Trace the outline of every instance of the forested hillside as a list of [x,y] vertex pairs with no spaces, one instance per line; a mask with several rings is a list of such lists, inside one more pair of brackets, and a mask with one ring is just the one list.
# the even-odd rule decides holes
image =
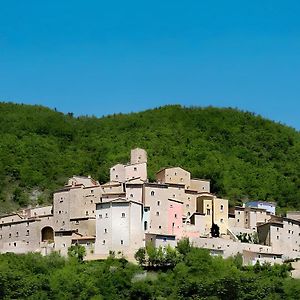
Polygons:
[[280,207],[300,208],[300,133],[291,128],[267,120],[248,112],[242,112],[234,109],[202,108],[185,108],[178,106],[168,106],[142,112],[125,115],[121,114],[100,118],[92,117],[74,117],[71,113],[66,115],[43,107],[0,103],[0,211],[4,212],[32,203],[45,203],[50,201],[52,191],[63,185],[70,175],[90,175],[102,182],[108,181],[109,167],[116,163],[129,161],[130,148],[141,147],[148,151],[149,171],[150,179],[154,180],[154,173],[164,166],[180,166],[190,171],[194,177],[211,179],[213,192],[220,196],[228,197],[232,204],[248,199],[255,199],[276,201]]

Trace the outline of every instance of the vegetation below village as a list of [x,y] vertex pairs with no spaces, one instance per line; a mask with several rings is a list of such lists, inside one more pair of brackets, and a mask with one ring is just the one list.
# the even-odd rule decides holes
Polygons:
[[109,177],[109,168],[114,164],[128,161],[130,148],[141,147],[148,151],[150,180],[154,180],[156,171],[165,166],[180,166],[190,171],[193,177],[211,179],[212,193],[229,198],[232,205],[248,199],[276,201],[281,208],[293,208],[300,209],[300,133],[289,127],[267,120],[248,112],[242,112],[234,109],[202,108],[185,108],[178,106],[167,106],[138,113],[114,115],[100,118],[83,116],[75,117],[70,113],[65,115],[45,107],[0,103],[0,212],[7,212],[31,204],[43,204],[51,202],[51,193],[66,182],[67,178],[75,174],[92,176],[101,182],[107,181]]
[[[287,299],[299,299],[300,287],[300,280],[292,279],[289,274],[290,266],[289,264],[271,266],[267,264],[250,267],[243,267],[241,263],[241,255],[225,260],[220,257],[212,257],[207,250],[195,248],[186,243],[179,243],[179,247],[175,249],[169,249],[169,254],[164,254],[161,249],[147,249],[147,259],[140,261],[144,268],[128,262],[124,258],[118,259],[112,257],[103,261],[95,261],[83,262],[81,256],[76,256],[76,249],[71,249],[69,259],[62,258],[56,252],[44,257],[36,253],[20,255],[9,253],[0,255],[0,299],[6,299],[112,299],[139,299],[143,300],[152,299],[209,299],[213,300],[222,299],[226,300],[235,299],[255,300],[266,299],[272,300]],[[139,258],[144,257],[140,248]]]

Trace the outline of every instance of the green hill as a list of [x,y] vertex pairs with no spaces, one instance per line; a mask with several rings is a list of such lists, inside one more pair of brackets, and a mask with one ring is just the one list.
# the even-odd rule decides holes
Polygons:
[[108,181],[109,167],[118,162],[128,162],[130,148],[141,147],[147,150],[149,163],[149,176],[153,181],[155,172],[166,166],[180,166],[190,171],[194,177],[211,179],[213,193],[229,198],[232,204],[248,199],[255,199],[276,201],[280,207],[300,208],[300,133],[289,127],[265,119],[252,113],[239,111],[234,109],[202,108],[184,108],[176,105],[163,107],[138,113],[113,115],[101,118],[91,117],[73,117],[71,113],[66,115],[41,106],[18,105],[9,103],[0,103],[0,211],[8,211],[32,203],[45,203],[50,201],[52,191],[63,185],[68,177],[74,175],[90,175],[102,182]]

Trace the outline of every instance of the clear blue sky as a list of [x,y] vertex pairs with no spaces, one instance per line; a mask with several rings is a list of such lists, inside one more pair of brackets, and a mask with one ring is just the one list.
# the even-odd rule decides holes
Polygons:
[[100,116],[112,113],[138,111],[167,104],[174,104],[206,106],[234,107],[255,112],[269,118],[300,129],[300,1],[282,0],[191,1],[187,0],[116,1],[60,0],[30,1],[0,1],[0,100],[44,105],[61,111]]

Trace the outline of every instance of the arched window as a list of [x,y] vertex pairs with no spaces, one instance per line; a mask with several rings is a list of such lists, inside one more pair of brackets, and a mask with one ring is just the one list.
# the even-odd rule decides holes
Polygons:
[[151,196],[154,196],[155,192],[153,191],[151,191]]

